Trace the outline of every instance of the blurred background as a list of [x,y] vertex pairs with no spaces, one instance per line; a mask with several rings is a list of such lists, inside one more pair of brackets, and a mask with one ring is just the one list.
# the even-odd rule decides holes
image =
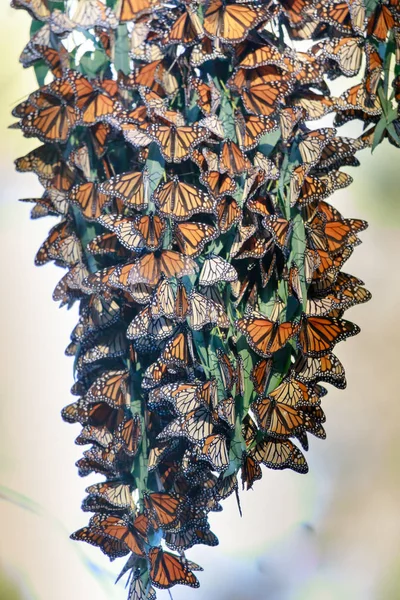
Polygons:
[[[200,589],[172,588],[173,600],[396,600],[400,598],[400,453],[399,434],[400,408],[398,382],[400,272],[398,258],[400,251],[400,151],[384,141],[372,155],[368,149],[358,154],[363,166],[348,170],[356,180],[348,189],[337,192],[331,201],[345,216],[367,219],[370,227],[362,236],[363,242],[344,269],[364,280],[374,299],[345,313],[361,327],[363,333],[336,348],[345,366],[349,386],[343,392],[330,387],[325,402],[327,441],[312,439],[307,458],[310,469],[308,476],[267,470],[252,491],[241,494],[243,518],[239,516],[234,498],[226,500],[223,512],[212,516],[212,525],[221,542],[217,548],[193,548],[188,557],[204,566]],[[79,427],[65,425],[60,416],[60,409],[71,400],[72,362],[63,353],[77,319],[77,308],[60,312],[50,295],[64,272],[51,264],[36,270],[32,260],[54,219],[29,221],[30,206],[16,201],[20,198],[40,196],[43,190],[33,174],[16,174],[12,161],[37,146],[38,142],[6,127],[12,122],[11,108],[36,88],[33,70],[23,70],[17,59],[29,36],[30,17],[23,11],[14,11],[2,0],[0,48],[0,147],[1,313],[2,319],[0,349],[2,387],[0,457],[0,600],[119,600],[127,597],[122,583],[114,586],[115,577],[125,562],[110,563],[97,548],[69,541],[69,533],[86,524],[89,516],[79,510],[85,488],[100,477],[79,478],[74,464],[83,450],[73,443]],[[359,128],[339,130],[342,135],[358,135]],[[160,599],[169,598],[168,592],[159,592]]]

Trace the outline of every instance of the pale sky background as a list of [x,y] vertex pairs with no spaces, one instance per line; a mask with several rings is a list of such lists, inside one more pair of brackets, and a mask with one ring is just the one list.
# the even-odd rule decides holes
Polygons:
[[[263,479],[241,497],[244,516],[240,520],[234,499],[224,502],[225,511],[212,516],[213,529],[221,541],[217,548],[194,547],[187,555],[204,567],[199,591],[179,586],[171,590],[174,600],[393,600],[400,598],[400,473],[398,364],[400,271],[398,265],[400,230],[400,151],[384,142],[371,157],[369,150],[359,154],[363,166],[349,170],[356,183],[332,196],[332,203],[347,217],[365,218],[371,224],[344,270],[364,280],[374,299],[345,313],[363,329],[359,336],[337,346],[337,353],[345,367],[349,386],[343,392],[331,387],[322,404],[327,416],[327,441],[312,439],[307,457],[310,469],[309,475],[265,470]],[[112,581],[125,562],[121,558],[111,564],[98,549],[68,540],[69,533],[86,524],[89,516],[79,510],[85,488],[102,477],[79,478],[74,464],[83,449],[73,444],[79,428],[62,422],[59,410],[71,401],[72,361],[63,354],[77,319],[77,308],[59,310],[50,295],[64,271],[51,265],[34,268],[33,257],[56,219],[48,218],[32,222],[29,218],[30,205],[17,202],[18,198],[42,195],[35,176],[14,172],[13,160],[40,144],[33,139],[24,139],[19,131],[7,129],[13,106],[36,88],[33,72],[18,65],[18,57],[28,38],[30,18],[22,11],[13,11],[2,0],[0,45],[2,60],[0,64],[0,144],[1,316],[2,320],[0,346],[2,379],[0,465],[0,600],[117,600],[127,597],[122,583],[114,586]],[[3,499],[6,487],[14,501]],[[157,596],[167,600],[169,593],[159,591]]]

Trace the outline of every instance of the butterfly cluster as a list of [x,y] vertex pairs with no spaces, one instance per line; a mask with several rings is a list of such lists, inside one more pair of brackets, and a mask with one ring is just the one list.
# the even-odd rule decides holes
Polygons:
[[[41,87],[12,110],[25,137],[37,137],[42,145],[15,162],[18,171],[36,173],[44,189],[43,197],[24,200],[33,203],[32,219],[49,215],[59,218],[35,256],[38,266],[52,261],[67,271],[52,293],[55,300],[68,307],[79,302],[79,319],[65,353],[74,357],[75,382],[71,392],[79,398],[62,410],[63,420],[82,425],[75,443],[88,446],[77,465],[80,476],[98,472],[105,480],[89,487],[81,509],[93,513],[89,523],[71,536],[99,547],[110,558],[129,556],[120,576],[128,572],[129,600],[155,599],[155,588],[200,584],[193,572],[202,569],[184,555],[195,544],[217,545],[207,517],[233,492],[238,496],[238,472],[247,490],[262,476],[261,466],[307,473],[308,434],[324,439],[323,383],[346,387],[344,368],[332,351],[337,343],[360,332],[358,326],[343,318],[345,310],[371,298],[362,281],[342,270],[367,224],[362,220],[345,217],[326,200],[353,180],[341,167],[358,166],[357,152],[386,139],[400,147],[400,12],[397,0],[206,0],[12,0],[13,7],[24,9],[33,17],[32,37],[20,56],[24,67],[33,66]],[[342,137],[336,129],[350,120],[362,122],[362,131],[358,138]],[[335,97],[329,82],[358,76],[359,82]],[[321,127],[318,120],[331,117],[331,126]]]

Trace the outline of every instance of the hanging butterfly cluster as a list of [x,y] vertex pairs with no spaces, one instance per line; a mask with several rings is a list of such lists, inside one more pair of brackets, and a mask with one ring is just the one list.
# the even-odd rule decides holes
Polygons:
[[[129,572],[129,599],[156,598],[154,588],[168,588],[178,583],[197,587],[196,566],[184,554],[194,544],[218,544],[208,525],[208,512],[221,510],[220,501],[237,490],[238,471],[247,490],[262,475],[261,466],[307,473],[307,463],[298,444],[307,451],[309,433],[323,439],[325,418],[320,402],[326,391],[321,381],[345,388],[344,368],[332,351],[336,343],[358,333],[358,327],[342,318],[346,309],[371,297],[360,280],[341,271],[367,223],[343,217],[326,198],[353,181],[340,167],[359,165],[355,152],[378,144],[384,136],[400,147],[400,123],[396,104],[400,99],[400,18],[397,0],[283,0],[279,1],[181,0],[12,0],[13,7],[26,9],[33,18],[32,35],[20,58],[25,67],[33,65],[41,87],[12,111],[25,136],[36,136],[43,144],[15,162],[19,171],[36,173],[45,190],[42,198],[34,198],[33,219],[47,215],[60,217],[35,257],[38,266],[51,261],[68,270],[53,292],[54,299],[69,307],[78,300],[81,312],[66,353],[74,357],[76,381],[71,392],[80,398],[62,410],[63,420],[83,426],[75,443],[89,446],[77,464],[81,477],[95,471],[106,479],[88,488],[82,509],[94,513],[88,525],[71,536],[99,547],[111,558],[130,555],[122,573]],[[363,133],[356,139],[339,136],[334,127],[312,128],[312,123],[332,113],[335,128],[354,118],[364,122]],[[328,82],[358,75],[365,66],[363,80],[335,97]],[[308,40],[308,50],[296,50],[296,42]]]

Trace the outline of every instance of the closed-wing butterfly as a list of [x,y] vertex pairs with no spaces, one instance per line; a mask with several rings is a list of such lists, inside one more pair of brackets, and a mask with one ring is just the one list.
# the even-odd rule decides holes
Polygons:
[[360,332],[360,328],[351,322],[339,319],[327,317],[311,317],[303,316],[298,336],[298,343],[300,348],[305,355],[311,357],[321,357],[330,352],[337,343]]
[[111,198],[100,191],[98,185],[92,182],[88,182],[73,187],[69,193],[69,199],[71,203],[77,205],[88,220],[96,220],[101,214],[104,208],[108,206],[111,202]]
[[169,588],[177,584],[187,585],[194,588],[199,587],[199,582],[190,569],[185,559],[161,549],[161,547],[152,547],[148,554],[148,559],[150,563],[150,578],[154,586],[163,589]]
[[199,276],[199,285],[204,286],[209,286],[221,282],[232,282],[236,280],[238,276],[235,268],[228,262],[216,255],[212,255],[205,260]]
[[301,451],[289,440],[279,440],[269,437],[265,437],[250,451],[250,455],[257,461],[265,465],[269,468],[276,469],[284,469],[288,468],[300,473],[308,473],[308,465]]

